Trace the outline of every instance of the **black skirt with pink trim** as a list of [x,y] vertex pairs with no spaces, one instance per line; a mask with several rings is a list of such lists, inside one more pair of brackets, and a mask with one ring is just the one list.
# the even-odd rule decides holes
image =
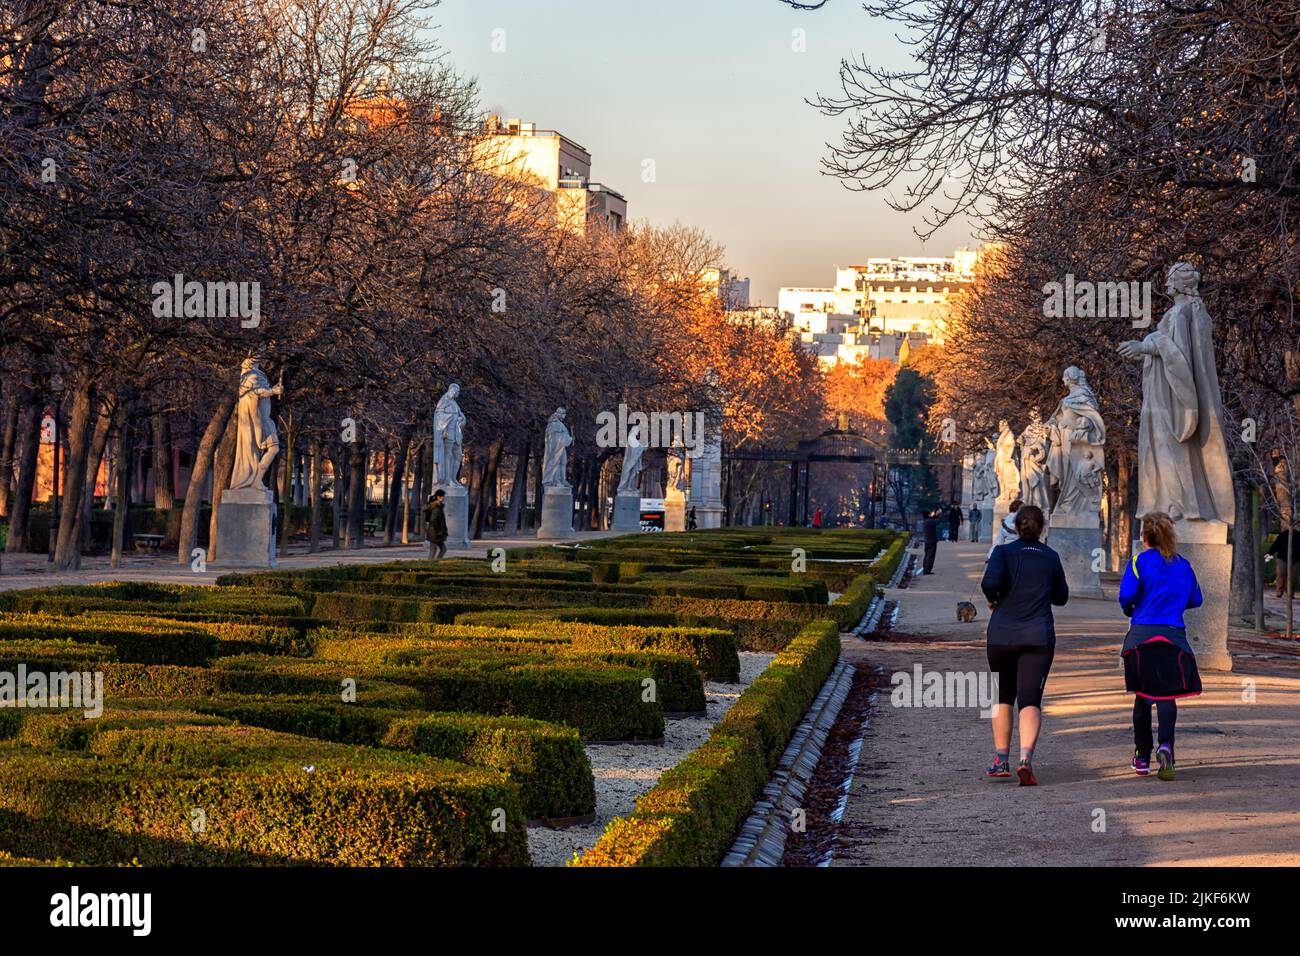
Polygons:
[[1203,691],[1195,656],[1170,641],[1157,636],[1134,646],[1123,655],[1127,691],[1152,700],[1173,699],[1198,695]]

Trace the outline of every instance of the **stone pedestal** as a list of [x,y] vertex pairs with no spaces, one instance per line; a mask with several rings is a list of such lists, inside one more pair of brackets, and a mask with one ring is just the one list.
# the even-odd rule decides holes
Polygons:
[[1098,515],[1082,514],[1053,514],[1049,520],[1050,546],[1059,556],[1064,569],[1072,601],[1075,597],[1102,599],[1104,595],[1101,588],[1099,570],[1094,570],[1097,560],[1096,550],[1103,547]]
[[222,495],[218,510],[218,551],[215,566],[223,568],[277,568],[276,543],[273,531],[276,508],[271,491],[265,487],[259,488],[226,489]]
[[[1217,521],[1179,521],[1174,523],[1177,551],[1192,564],[1203,598],[1202,607],[1183,612],[1187,635],[1201,670],[1232,671],[1232,660],[1227,647],[1228,615],[1233,548],[1230,542],[1228,524]],[[1140,540],[1133,542],[1133,554],[1140,553],[1146,546]]]
[[573,498],[571,489],[557,488],[545,488],[543,496],[541,522],[537,534],[537,539],[550,540],[572,539],[576,534],[572,526],[573,514]]
[[979,541],[982,543],[991,543],[993,533],[996,527],[993,507],[983,507],[980,512],[981,514],[981,520],[979,532]]
[[442,486],[446,494],[444,501],[444,513],[448,528],[448,538],[446,544],[449,549],[465,550],[470,547],[469,532],[469,519],[470,515],[467,492],[463,485],[459,485],[459,493],[453,488]]
[[637,532],[641,531],[640,518],[640,507],[641,499],[639,493],[634,494],[620,494],[615,497],[614,513],[612,527],[613,531],[628,532]]
[[680,492],[676,493],[671,492],[664,498],[664,532],[680,532],[685,530],[686,499]]

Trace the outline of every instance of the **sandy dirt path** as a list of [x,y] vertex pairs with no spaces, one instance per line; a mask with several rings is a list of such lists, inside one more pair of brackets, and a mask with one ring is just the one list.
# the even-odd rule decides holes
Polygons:
[[[1044,730],[1033,761],[1041,786],[1022,789],[1015,780],[987,780],[982,773],[992,756],[991,729],[977,708],[891,706],[888,675],[920,665],[927,671],[988,671],[983,647],[987,605],[977,596],[978,621],[965,625],[955,622],[956,603],[967,598],[981,571],[987,545],[940,542],[935,575],[913,578],[909,588],[889,592],[901,605],[895,634],[922,636],[919,642],[868,642],[844,635],[845,656],[855,665],[881,668],[885,673],[850,794],[833,865],[1300,865],[1300,673],[1289,653],[1239,655],[1234,673],[1203,673],[1205,694],[1180,704],[1177,735],[1178,778],[1170,783],[1130,772],[1132,697],[1124,693],[1118,651],[1127,623],[1114,601],[1075,600],[1057,613],[1058,647],[1045,695]],[[1254,703],[1242,702],[1253,687]]]

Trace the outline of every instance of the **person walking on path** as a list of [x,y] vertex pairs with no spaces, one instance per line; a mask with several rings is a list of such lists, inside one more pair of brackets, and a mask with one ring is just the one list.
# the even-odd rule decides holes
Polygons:
[[994,546],[980,585],[992,612],[987,628],[987,657],[990,668],[998,675],[998,704],[993,708],[992,723],[996,758],[985,774],[990,777],[1010,777],[1009,757],[1012,726],[1012,704],[1019,706],[1020,757],[1017,773],[1022,787],[1038,784],[1031,763],[1041,727],[1041,704],[1045,683],[1052,664],[1056,641],[1052,606],[1065,606],[1070,593],[1058,553],[1039,541],[1046,521],[1041,509],[1033,505],[1020,507],[1015,514],[1016,541]]
[[448,527],[445,512],[445,492],[440,488],[429,498],[425,509],[426,529],[426,535],[429,547],[428,560],[435,561],[441,559],[446,555],[446,543],[448,536]]
[[1274,570],[1275,596],[1282,597],[1286,595],[1288,567],[1293,581],[1292,594],[1300,594],[1300,543],[1291,546],[1290,529],[1283,529],[1265,553],[1275,558]]
[[960,527],[962,520],[962,513],[960,508],[955,502],[950,505],[948,510],[949,540],[955,542],[959,540]]
[[994,550],[1000,545],[1014,541],[1018,537],[1015,526],[1015,517],[1023,504],[1022,500],[1017,498],[1011,502],[1008,513],[993,531],[992,543],[985,561],[991,558]]
[[822,510],[819,506],[815,512],[812,519],[812,527],[815,529],[820,529],[822,524]]
[[982,521],[982,512],[980,508],[972,506],[968,515],[969,529],[969,542],[978,542],[979,538],[980,528]]
[[1160,780],[1175,779],[1174,739],[1178,698],[1201,694],[1202,686],[1193,650],[1187,639],[1183,611],[1201,606],[1203,598],[1191,563],[1177,553],[1173,522],[1166,513],[1155,512],[1142,518],[1141,537],[1146,549],[1135,555],[1124,571],[1118,601],[1131,622],[1122,650],[1126,689],[1135,695],[1133,714],[1135,750],[1130,766],[1139,775],[1149,775],[1153,744],[1151,710],[1153,704],[1157,707],[1159,744],[1156,755]]
[[927,575],[934,574],[933,569],[939,537],[938,524],[938,508],[935,511],[928,513],[924,521],[922,530],[924,546],[924,554],[922,574]]

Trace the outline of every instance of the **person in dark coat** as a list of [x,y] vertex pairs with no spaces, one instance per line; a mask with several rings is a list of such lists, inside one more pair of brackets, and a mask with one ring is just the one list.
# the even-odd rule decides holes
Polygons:
[[446,543],[448,536],[448,528],[445,512],[445,492],[440,488],[430,497],[425,509],[426,529],[426,535],[429,546],[429,560],[435,561],[440,559],[446,555]]
[[938,524],[938,513],[937,509],[926,516],[922,529],[924,545],[924,554],[922,575],[932,575],[939,537]]
[[[1289,563],[1293,583],[1292,594],[1300,594],[1300,542],[1290,546],[1290,530],[1283,529],[1266,552],[1275,558],[1274,569],[1275,594],[1279,597],[1286,596],[1287,568]],[[1288,547],[1292,547],[1292,553],[1288,555]]]
[[1045,684],[1053,659],[1056,640],[1052,607],[1066,605],[1070,592],[1058,553],[1039,540],[1046,522],[1041,508],[1026,505],[1017,510],[1014,524],[1018,539],[993,548],[980,586],[992,611],[987,628],[987,657],[991,671],[998,673],[998,705],[993,709],[992,726],[996,753],[993,765],[985,773],[991,777],[1010,777],[1009,759],[1013,703],[1019,707],[1020,759],[1017,772],[1022,786],[1037,785],[1031,761],[1041,727],[1041,703]]
[[968,519],[969,523],[969,541],[978,543],[979,539],[980,526],[982,522],[982,512],[980,508],[973,506],[970,510]]
[[949,540],[955,542],[959,540],[960,527],[962,520],[962,514],[961,510],[956,503],[952,503],[948,511],[949,535]]

